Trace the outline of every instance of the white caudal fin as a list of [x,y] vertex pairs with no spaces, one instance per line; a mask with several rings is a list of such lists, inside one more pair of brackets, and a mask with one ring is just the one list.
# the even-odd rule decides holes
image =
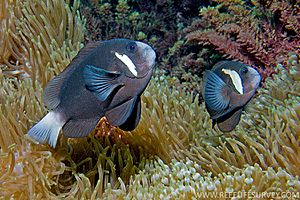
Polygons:
[[28,131],[27,135],[31,138],[39,143],[43,144],[46,143],[50,144],[51,147],[55,148],[60,130],[65,123],[66,121],[62,119],[61,115],[59,112],[51,111],[40,121],[36,124]]

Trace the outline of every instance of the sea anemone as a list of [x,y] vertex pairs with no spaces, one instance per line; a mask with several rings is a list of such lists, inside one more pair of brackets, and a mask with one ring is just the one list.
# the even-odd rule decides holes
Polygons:
[[[101,119],[97,127],[88,137],[77,139],[68,139],[61,136],[55,150],[49,146],[36,144],[24,136],[28,129],[45,114],[46,110],[41,100],[43,86],[52,77],[63,69],[77,53],[83,33],[71,38],[65,33],[60,47],[49,51],[48,47],[56,43],[53,35],[48,35],[43,42],[36,42],[34,35],[32,40],[22,38],[22,30],[36,30],[37,21],[28,23],[26,29],[16,29],[20,25],[33,17],[20,15],[27,9],[41,14],[39,19],[49,21],[43,25],[56,22],[42,16],[48,16],[42,12],[46,5],[59,5],[63,16],[69,16],[68,21],[79,23],[78,27],[83,27],[83,21],[74,6],[71,10],[68,3],[61,0],[42,1],[28,0],[21,3],[23,8],[17,6],[21,2],[5,1],[0,10],[2,24],[0,38],[12,38],[5,40],[5,45],[13,47],[5,52],[1,46],[0,99],[0,148],[0,196],[4,198],[35,199],[45,198],[49,199],[62,198],[66,199],[127,198],[185,198],[190,199],[207,194],[241,192],[245,195],[262,192],[289,192],[296,195],[300,188],[299,173],[300,103],[300,73],[299,54],[289,53],[288,67],[277,65],[275,75],[269,77],[245,110],[240,123],[233,132],[225,134],[212,127],[211,121],[203,103],[199,102],[199,95],[191,93],[174,78],[156,74],[142,96],[142,117],[137,129],[131,132],[125,132],[108,124],[105,118]],[[17,22],[18,25],[8,26],[7,22]],[[16,19],[8,20],[7,16],[15,16]],[[37,32],[42,40],[44,32]],[[73,6],[79,5],[75,1]]]
[[61,71],[73,58],[82,46],[85,20],[81,18],[80,14],[77,10],[79,6],[79,1],[75,0],[72,9],[66,1],[58,0],[51,0],[47,1],[31,0],[22,1],[18,0],[4,0],[0,5],[0,22],[0,56],[1,70],[6,75],[22,78],[23,77],[32,77],[34,87],[36,79],[44,86],[53,76]]

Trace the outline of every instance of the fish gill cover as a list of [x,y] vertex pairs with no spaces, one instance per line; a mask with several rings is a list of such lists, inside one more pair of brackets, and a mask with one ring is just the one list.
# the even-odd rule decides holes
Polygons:
[[[159,67],[167,69],[174,76],[173,69],[164,65],[177,55],[178,63],[171,66],[181,73],[178,78],[165,75],[165,71],[158,71],[142,97],[143,110],[140,124],[133,132],[124,132],[109,125],[104,117],[99,123],[97,127],[89,137],[80,139],[68,139],[61,137],[55,150],[45,145],[36,145],[23,136],[31,126],[47,112],[41,100],[42,89],[48,81],[65,67],[81,48],[84,37],[85,21],[78,10],[80,2],[74,1],[72,5],[62,0],[37,1],[37,0],[16,1],[2,0],[0,6],[0,61],[1,68],[0,79],[1,83],[0,98],[0,148],[0,198],[33,199],[81,198],[86,199],[114,199],[135,198],[139,199],[180,198],[191,199],[196,196],[200,197],[201,192],[296,192],[300,190],[299,172],[300,105],[300,69],[299,52],[284,54],[284,61],[281,65],[276,61],[269,67],[274,75],[267,78],[255,98],[249,103],[237,128],[232,133],[224,134],[214,129],[200,97],[191,91],[199,91],[201,79],[197,78],[204,69],[202,65],[195,69],[180,66],[183,44],[180,38],[169,50]],[[175,1],[157,1],[157,7],[163,8],[167,4],[175,5]],[[119,1],[117,5],[128,5],[132,1]],[[148,4],[143,4],[140,12],[146,13]],[[222,6],[228,6],[235,1],[222,1]],[[100,5],[117,6],[108,1]],[[207,57],[218,58],[212,54],[205,53]],[[196,80],[190,84],[184,83],[185,80]],[[117,13],[125,11],[118,8]],[[190,63],[196,63],[190,57]]]

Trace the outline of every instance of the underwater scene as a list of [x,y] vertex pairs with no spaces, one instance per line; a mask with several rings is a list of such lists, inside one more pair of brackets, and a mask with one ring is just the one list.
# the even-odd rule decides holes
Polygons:
[[300,199],[300,0],[294,0],[80,0],[0,0],[0,199],[206,199]]

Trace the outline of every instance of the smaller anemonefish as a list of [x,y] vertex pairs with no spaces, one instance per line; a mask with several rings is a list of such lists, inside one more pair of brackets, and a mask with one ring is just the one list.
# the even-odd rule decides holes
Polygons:
[[261,80],[260,74],[253,68],[242,63],[233,61],[221,61],[214,66],[212,70],[206,70],[204,74],[202,88],[203,96],[205,103],[207,109],[213,122],[213,127],[216,123],[218,127],[222,132],[228,132],[233,130],[237,125],[239,123],[243,108],[248,103],[255,93],[258,87]]

